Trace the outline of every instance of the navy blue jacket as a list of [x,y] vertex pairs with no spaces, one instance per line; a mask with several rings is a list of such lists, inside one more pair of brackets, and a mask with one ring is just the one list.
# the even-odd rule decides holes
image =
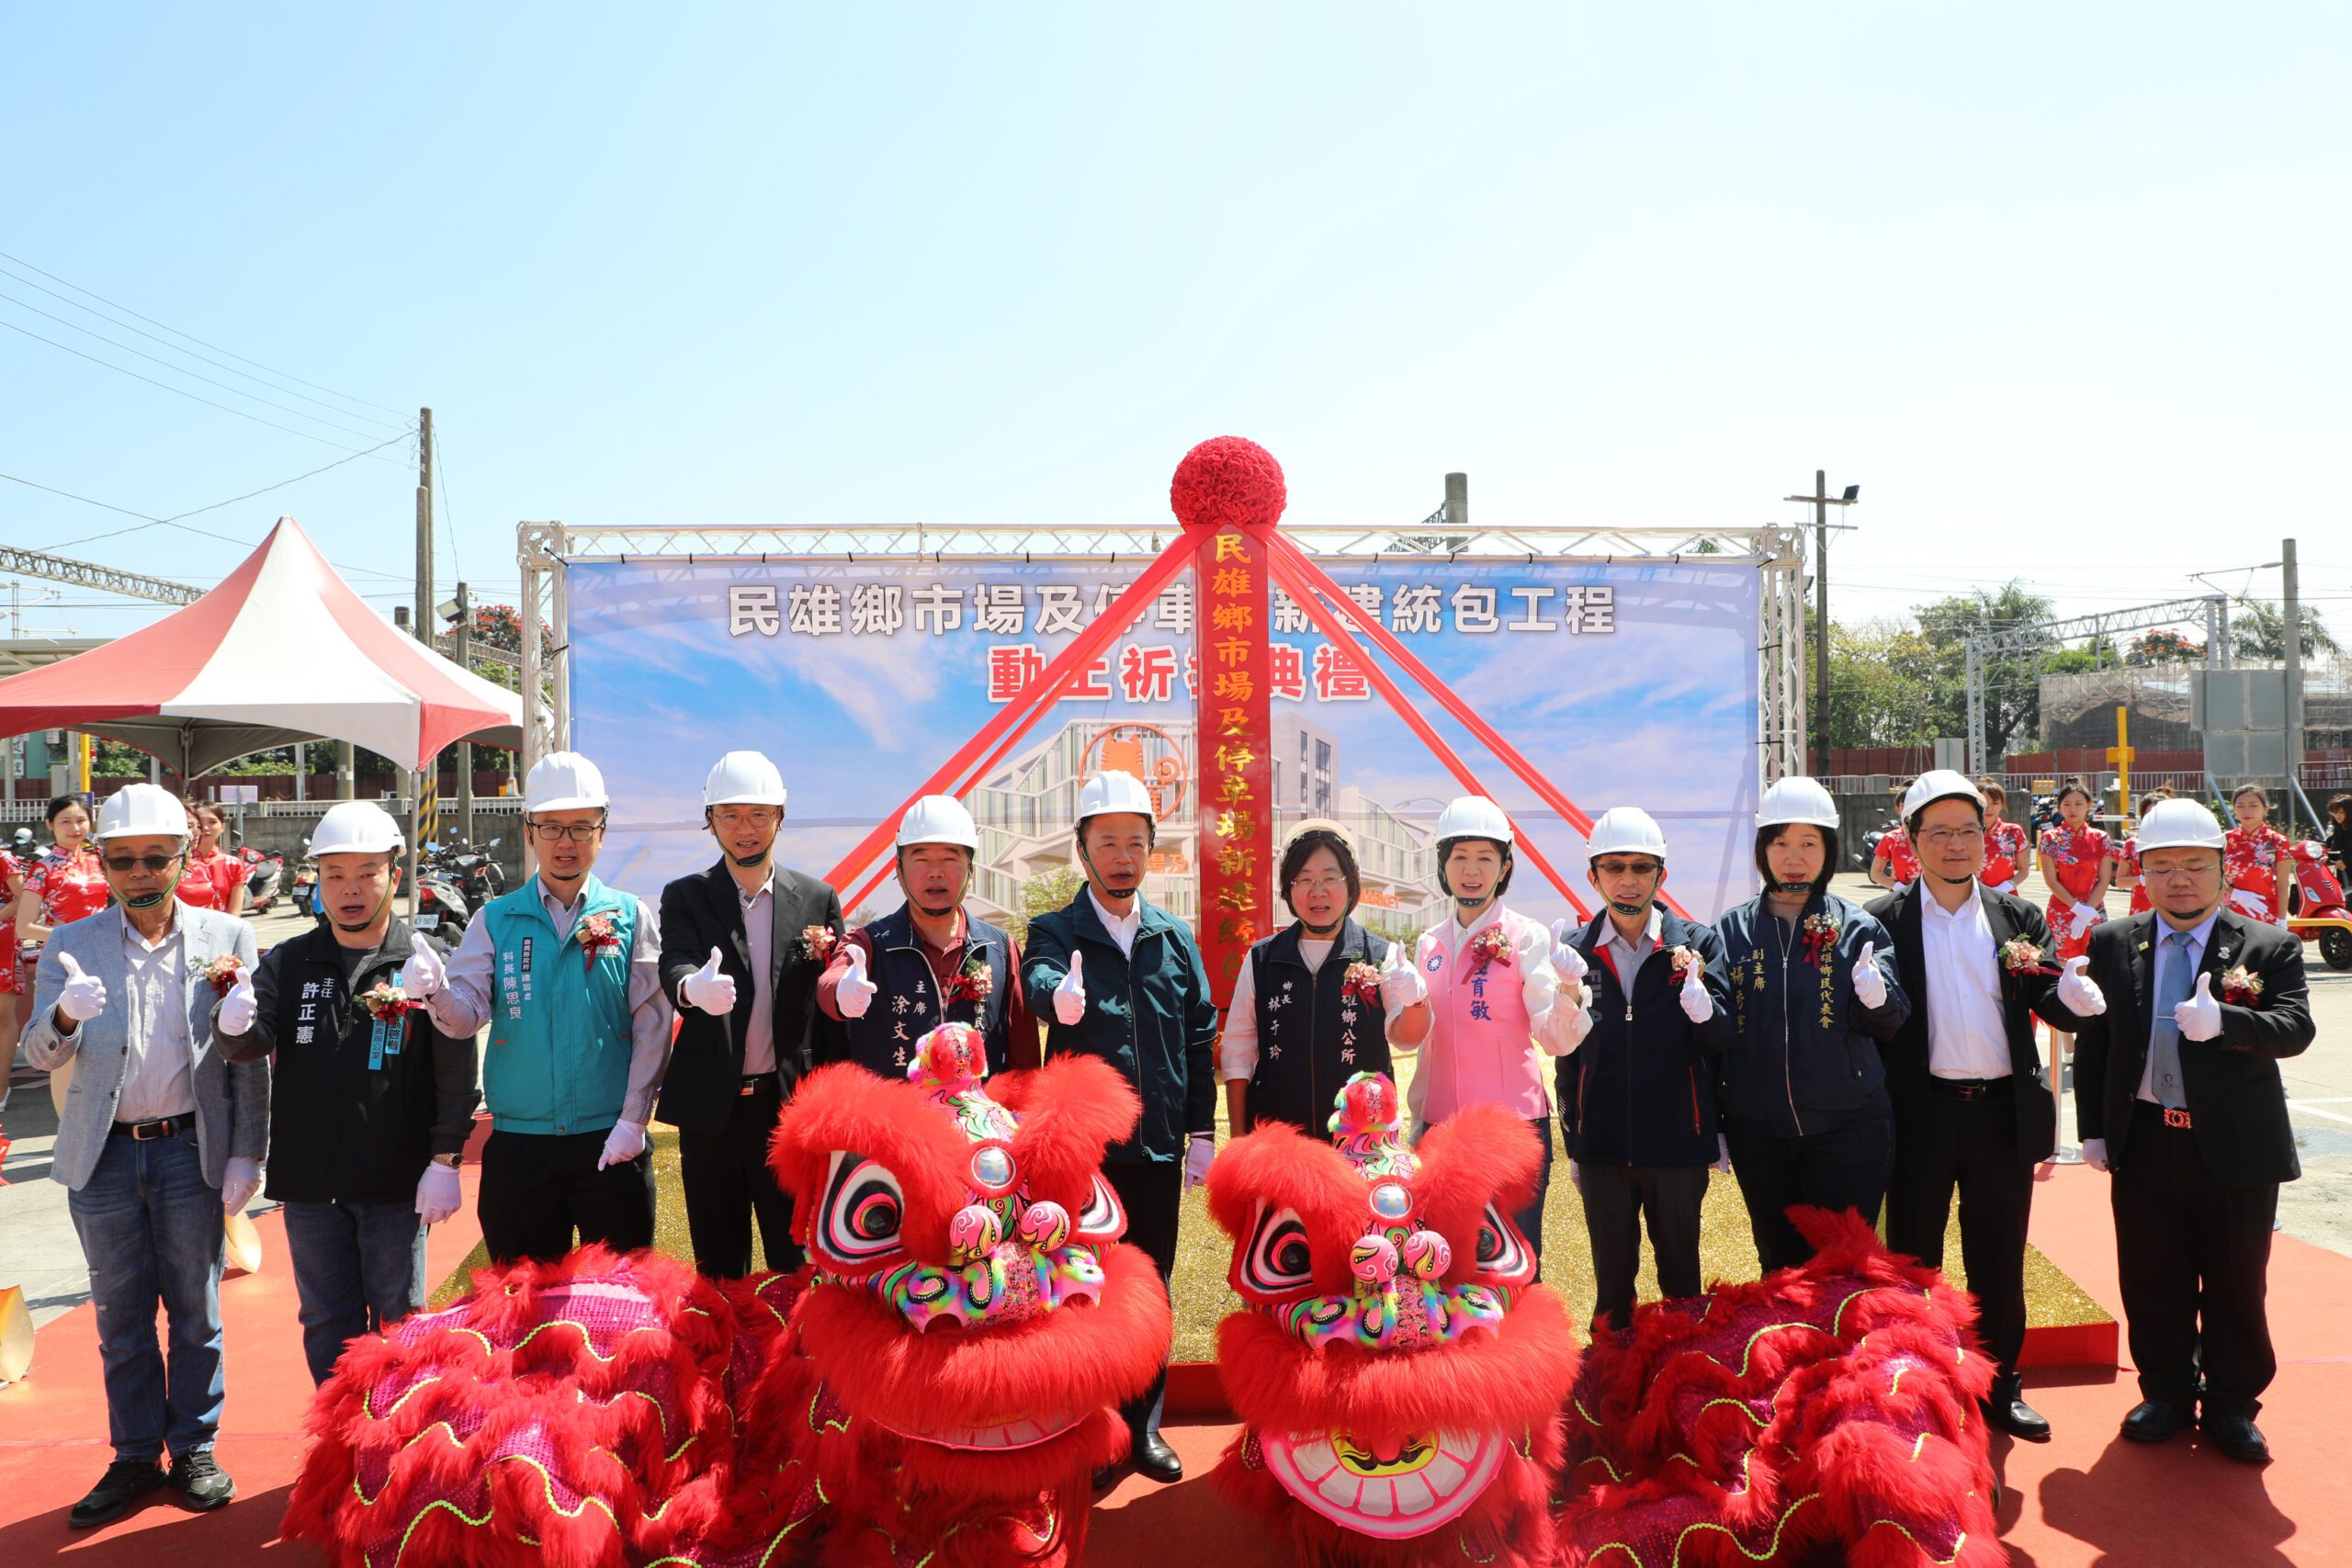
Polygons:
[[[1730,910],[1716,923],[1733,987],[1733,1042],[1723,1061],[1719,1104],[1724,1117],[1774,1136],[1805,1136],[1886,1113],[1881,1043],[1894,1039],[1909,1015],[1911,1003],[1900,977],[1894,943],[1885,928],[1866,911],[1834,894],[1815,894],[1786,939],[1759,896]],[[1875,943],[1875,964],[1887,987],[1883,1006],[1866,1010],[1854,994],[1850,972],[1866,943]],[[1819,963],[1809,968],[1804,964],[1804,921],[1824,915],[1838,928]]]
[[1319,1141],[1325,1134],[1340,1092],[1357,1073],[1392,1074],[1385,1010],[1379,998],[1367,1002],[1342,997],[1346,970],[1356,962],[1379,966],[1387,961],[1389,943],[1351,919],[1345,920],[1325,962],[1310,974],[1300,956],[1303,926],[1298,920],[1250,949],[1259,1057],[1244,1103],[1249,1126],[1234,1129],[1238,1134],[1274,1121],[1299,1126]]
[[[1598,913],[1574,942],[1588,964],[1594,1023],[1577,1050],[1555,1064],[1555,1087],[1566,1154],[1579,1163],[1645,1166],[1705,1165],[1718,1158],[1716,1090],[1718,1063],[1733,1034],[1728,973],[1720,939],[1713,929],[1660,909],[1659,947],[1646,955],[1635,975],[1621,977],[1604,950],[1610,931],[1608,912]],[[1674,947],[1688,947],[1701,953],[1713,1010],[1705,1023],[1694,1023],[1683,1010],[1668,955]]]

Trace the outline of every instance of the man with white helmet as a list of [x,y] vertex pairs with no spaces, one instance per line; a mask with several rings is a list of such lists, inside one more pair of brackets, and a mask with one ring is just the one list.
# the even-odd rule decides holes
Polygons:
[[[1035,917],[1030,927],[1023,973],[1030,996],[1052,998],[1046,1053],[1100,1055],[1123,1072],[1143,1102],[1135,1134],[1105,1153],[1103,1174],[1126,1213],[1125,1239],[1151,1257],[1164,1283],[1173,1271],[1182,1190],[1204,1181],[1215,1153],[1216,1041],[1219,1017],[1192,928],[1143,898],[1141,887],[1157,831],[1151,795],[1134,774],[1114,770],[1086,778],[1077,800],[1076,848],[1087,881],[1068,907]],[[1182,1479],[1182,1463],[1159,1433],[1165,1367],[1149,1388],[1124,1410],[1133,1439],[1132,1457],[1144,1474],[1164,1483]]]
[[1571,1051],[1589,1023],[1579,981],[1560,976],[1553,964],[1554,941],[1545,927],[1500,905],[1513,872],[1514,826],[1498,804],[1481,795],[1455,798],[1441,813],[1434,834],[1441,886],[1452,901],[1451,914],[1417,939],[1415,960],[1427,989],[1432,1020],[1407,1096],[1418,1133],[1472,1103],[1500,1103],[1527,1121],[1539,1135],[1543,1151],[1533,1194],[1513,1219],[1541,1269],[1544,1211],[1553,1158],[1549,1079],[1544,1058]]
[[1642,808],[1619,806],[1597,817],[1588,838],[1589,879],[1605,906],[1566,946],[1570,969],[1590,978],[1591,1032],[1554,1066],[1562,1134],[1580,1196],[1594,1259],[1598,1323],[1620,1329],[1630,1327],[1645,1217],[1662,1294],[1668,1299],[1698,1296],[1702,1288],[1700,1256],[1701,1213],[1712,1165],[1729,1165],[1719,1145],[1715,1089],[1719,1061],[1732,1036],[1728,984],[1720,939],[1712,928],[1668,911],[1657,899],[1668,870],[1663,829]]
[[815,992],[828,946],[842,929],[838,894],[823,881],[776,863],[772,852],[786,812],[787,794],[776,765],[759,751],[741,750],[723,754],[705,780],[705,821],[721,853],[707,871],[673,881],[663,890],[661,908],[662,976],[681,1020],[657,1114],[679,1128],[680,1165],[690,1236],[698,1270],[712,1278],[735,1279],[751,1274],[754,1220],[768,1269],[790,1272],[804,1260],[792,1236],[793,1206],[765,1159],[774,1127],[802,1075],[830,1055],[836,1028],[816,1013]]
[[[174,896],[191,835],[181,800],[156,785],[130,784],[104,802],[96,836],[112,906],[51,931],[36,974],[34,1014],[22,1043],[29,1065],[51,1072],[72,1062],[76,1069],[51,1153],[51,1177],[69,1188],[68,1207],[91,1274],[114,1460],[100,1483],[69,1513],[69,1525],[85,1529],[121,1516],[141,1497],[168,1484],[185,1507],[209,1511],[231,1501],[235,1485],[211,1457],[223,1404],[222,1330],[219,1304],[226,1213],[242,1212],[257,1190],[267,1140],[269,1071],[265,1064],[231,1064],[213,1047],[212,1014],[232,976],[254,964],[254,934],[242,919],[182,904]],[[169,1359],[159,1350],[154,1321],[159,1301],[169,1323]],[[173,1463],[168,1477],[156,1461],[167,1452]]]
[[950,795],[922,795],[904,814],[896,837],[895,875],[906,898],[900,909],[846,935],[819,985],[819,1002],[829,1016],[843,1021],[844,1058],[892,1080],[905,1077],[916,1038],[944,1021],[969,1023],[982,1033],[990,1074],[1038,1065],[1038,1028],[1022,988],[1020,948],[1008,932],[971,915],[964,907],[979,843],[976,823],[963,803]]
[[2108,1008],[2077,1022],[2078,1111],[2086,1163],[2110,1172],[2120,1282],[2142,1400],[2122,1423],[2125,1438],[2161,1443],[2195,1420],[2210,1443],[2231,1459],[2260,1463],[2269,1451],[2253,1418],[2277,1366],[2265,1309],[2266,1276],[2279,1184],[2301,1174],[2278,1061],[2301,1054],[2315,1037],[2300,942],[2291,933],[2228,907],[2227,838],[2211,811],[2195,800],[2159,801],[2138,825],[2140,868],[2154,908],[2093,928],[2086,957]]
[[452,1035],[470,1035],[488,1024],[481,1088],[494,1127],[484,1146],[477,1212],[493,1261],[560,1258],[579,1240],[626,1251],[651,1245],[654,1219],[651,1166],[646,1131],[669,1052],[671,1010],[662,980],[658,919],[643,899],[611,889],[592,874],[608,818],[609,800],[600,772],[585,756],[565,750],[540,758],[526,777],[524,824],[537,870],[523,886],[484,905],[447,961],[419,938],[400,979],[405,997],[424,999],[436,1027]]
[[404,838],[392,817],[374,802],[346,801],[328,808],[310,844],[318,866],[319,925],[272,948],[253,973],[236,977],[214,1015],[215,1042],[230,1061],[273,1061],[272,1124],[275,1132],[266,1192],[282,1202],[308,1365],[315,1383],[324,1383],[349,1341],[386,1326],[425,1304],[425,1229],[452,1216],[461,1203],[458,1169],[478,1102],[476,1040],[443,1032],[398,989],[399,974],[421,940],[437,954],[439,942],[418,936],[394,910]]
[[1889,1247],[1940,1269],[1954,1191],[1959,1193],[1962,1251],[1981,1337],[1998,1371],[1984,1411],[1993,1427],[2027,1440],[2047,1440],[2050,1424],[2023,1399],[2018,1364],[2026,1326],[2023,1267],[2036,1165],[2052,1157],[2056,1143],[2055,1099],[2035,1041],[2035,1016],[2063,1030],[2106,1006],[2098,987],[2084,980],[2081,956],[2058,964],[2044,917],[2030,904],[1979,880],[1985,855],[1985,801],[1975,784],[1957,771],[1939,768],[1917,776],[1902,803],[1904,824],[1922,872],[1911,889],[1873,901],[1867,911],[1891,932],[1911,1010],[1902,1028],[1881,1046],[1895,1122],[1894,1153],[1885,1199]]

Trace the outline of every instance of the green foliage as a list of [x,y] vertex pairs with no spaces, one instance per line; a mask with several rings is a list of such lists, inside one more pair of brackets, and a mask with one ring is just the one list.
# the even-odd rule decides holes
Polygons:
[[1066,907],[1075,897],[1084,879],[1075,867],[1063,864],[1032,877],[1023,884],[1019,896],[1020,910],[1007,918],[1007,928],[1015,942],[1025,943],[1030,921],[1038,915]]
[[[2284,660],[2286,649],[2283,610],[2277,603],[2242,599],[2233,602],[2231,610],[2231,646],[2235,658],[2256,660]],[[2299,608],[2302,658],[2309,659],[2322,653],[2335,654],[2341,649],[2314,610],[2304,604]]]

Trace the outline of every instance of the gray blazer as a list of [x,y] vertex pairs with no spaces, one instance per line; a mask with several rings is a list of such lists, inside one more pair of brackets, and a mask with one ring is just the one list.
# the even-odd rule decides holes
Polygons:
[[[119,904],[100,912],[53,930],[40,956],[35,980],[35,1011],[22,1036],[28,1063],[51,1072],[71,1060],[74,1065],[73,1080],[52,1150],[51,1178],[78,1191],[96,1169],[115,1118],[128,1049],[125,1000],[130,991],[123,948],[126,916]],[[213,1014],[219,1001],[201,966],[233,952],[250,971],[257,961],[253,928],[240,918],[184,905],[176,911],[184,934],[187,1000],[199,1153],[204,1179],[220,1188],[230,1156],[266,1157],[270,1076],[267,1062],[231,1064],[213,1046]],[[58,958],[69,952],[84,973],[104,980],[109,996],[107,1007],[69,1036],[57,1032],[55,1006],[66,980]]]

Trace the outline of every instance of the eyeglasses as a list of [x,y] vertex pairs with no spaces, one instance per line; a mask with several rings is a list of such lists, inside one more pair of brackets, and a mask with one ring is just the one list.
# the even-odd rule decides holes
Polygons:
[[582,825],[558,824],[533,821],[526,824],[530,829],[543,839],[554,840],[586,842],[604,830],[604,823]]
[[1921,842],[1928,846],[1937,847],[1981,840],[1984,835],[1982,827],[1973,827],[1939,828],[1928,830],[1921,835]]
[[1319,893],[1327,894],[1343,892],[1347,886],[1344,877],[1329,877],[1316,878],[1301,877],[1293,880],[1289,886],[1294,892],[1310,895]]
[[166,870],[181,857],[177,853],[170,855],[126,856],[108,856],[104,858],[103,864],[107,871],[119,874],[129,874],[139,870],[152,874]]

